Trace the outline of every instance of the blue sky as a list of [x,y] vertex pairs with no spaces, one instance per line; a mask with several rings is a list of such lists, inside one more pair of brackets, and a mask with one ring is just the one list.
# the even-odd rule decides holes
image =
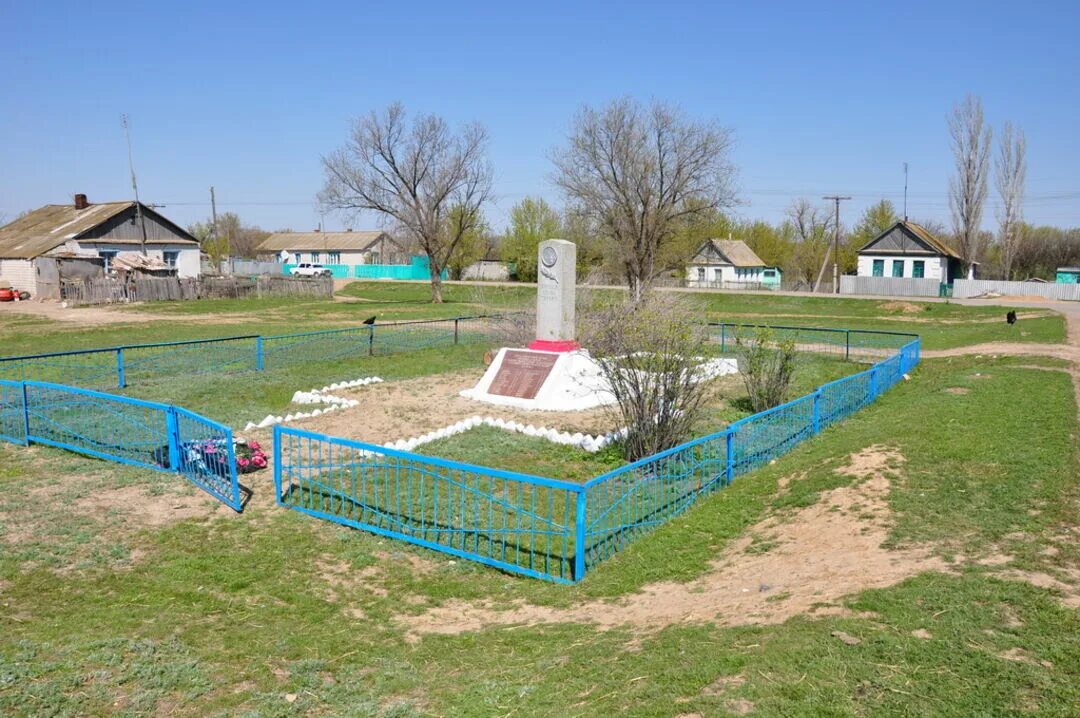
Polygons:
[[[219,208],[267,228],[311,229],[320,221],[313,200],[322,183],[320,157],[344,142],[352,118],[400,99],[411,111],[436,112],[455,123],[477,119],[489,128],[498,199],[487,215],[500,230],[513,203],[530,194],[560,202],[550,182],[550,150],[562,142],[576,108],[625,95],[671,101],[696,117],[715,118],[735,131],[742,216],[777,221],[793,199],[841,192],[856,197],[843,208],[847,221],[882,196],[900,203],[903,161],[910,164],[909,215],[947,222],[947,182],[951,167],[945,117],[968,91],[979,95],[995,129],[1008,119],[1026,130],[1029,147],[1027,219],[1036,222],[1080,227],[1080,42],[1080,2],[629,3],[265,2],[248,4],[188,2],[107,3],[6,1],[0,10],[0,213],[8,216],[85,191],[94,202],[131,196],[120,113],[130,114],[142,199],[166,204],[165,214],[184,224],[209,215],[208,187],[216,186]],[[355,223],[358,229],[377,224],[368,216]],[[327,228],[343,226],[343,218],[330,216]]]

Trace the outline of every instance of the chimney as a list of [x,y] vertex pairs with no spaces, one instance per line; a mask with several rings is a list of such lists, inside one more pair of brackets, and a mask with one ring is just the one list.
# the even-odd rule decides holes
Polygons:
[[78,193],[74,195],[74,206],[76,210],[82,210],[86,209],[89,205],[86,194]]

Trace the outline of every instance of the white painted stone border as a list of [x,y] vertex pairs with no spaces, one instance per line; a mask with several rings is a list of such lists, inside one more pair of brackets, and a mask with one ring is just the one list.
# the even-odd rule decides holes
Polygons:
[[560,444],[575,446],[589,453],[595,453],[609,444],[625,436],[627,429],[622,429],[598,436],[580,433],[560,432],[551,428],[523,424],[519,422],[484,416],[475,415],[456,423],[413,438],[400,440],[383,445],[387,448],[403,451],[411,451],[419,446],[459,434],[479,426],[485,426],[544,439]]
[[334,411],[340,408],[350,408],[359,405],[360,401],[333,395],[327,392],[384,382],[380,377],[367,377],[359,379],[335,383],[306,392],[300,391],[295,392],[291,402],[304,405],[322,404],[329,405],[322,409],[315,409],[309,412],[290,413],[284,416],[267,415],[263,420],[257,423],[248,422],[243,430],[248,431],[257,428],[267,428],[276,424],[288,423],[299,419],[310,418]]

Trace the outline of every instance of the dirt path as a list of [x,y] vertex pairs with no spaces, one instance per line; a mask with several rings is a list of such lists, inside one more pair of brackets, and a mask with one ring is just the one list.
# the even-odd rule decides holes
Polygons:
[[1073,381],[1078,408],[1080,412],[1080,303],[1062,303],[1061,312],[1066,320],[1066,341],[1062,344],[994,342],[941,350],[921,351],[922,358],[935,358],[969,356],[1040,356],[1061,359],[1069,362],[1068,371]]
[[690,583],[662,582],[649,585],[619,601],[589,601],[564,609],[520,603],[505,611],[485,602],[450,601],[419,615],[398,617],[413,643],[428,634],[456,634],[497,626],[573,623],[589,624],[603,630],[629,625],[637,632],[659,629],[672,624],[711,622],[721,625],[775,624],[799,614],[827,615],[847,612],[835,602],[851,594],[892,585],[925,570],[945,570],[948,566],[925,546],[885,549],[891,520],[887,498],[893,476],[904,458],[891,449],[876,446],[851,455],[849,464],[837,471],[855,478],[857,483],[823,493],[818,503],[791,514],[770,516],[749,529],[718,556],[704,575]]
[[65,307],[56,302],[38,302],[32,301],[0,304],[0,322],[3,317],[15,315],[32,316],[82,326],[98,326],[116,324],[148,323],[157,321],[208,324],[243,324],[258,320],[258,318],[248,314],[233,313],[227,314],[207,313],[182,315],[141,311],[130,311],[119,305],[111,305],[76,307]]

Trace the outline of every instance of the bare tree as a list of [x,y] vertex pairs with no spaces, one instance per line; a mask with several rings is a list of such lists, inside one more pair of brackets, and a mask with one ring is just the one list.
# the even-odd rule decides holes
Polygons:
[[492,173],[486,157],[487,133],[479,124],[468,124],[455,134],[441,117],[433,115],[418,116],[407,128],[405,107],[395,102],[380,114],[375,112],[356,120],[348,144],[323,159],[326,181],[319,199],[329,208],[353,212],[374,209],[406,232],[409,239],[416,242],[429,258],[433,302],[442,303],[441,273],[463,240],[478,229],[483,220],[481,210],[491,195]]
[[567,145],[554,153],[555,182],[566,195],[572,210],[587,214],[612,241],[634,301],[639,301],[654,278],[675,259],[664,260],[664,251],[676,236],[680,220],[734,204],[733,167],[729,158],[732,142],[731,132],[713,122],[692,121],[676,108],[657,102],[647,107],[629,98],[616,101],[599,110],[584,106],[575,119]]
[[957,174],[951,178],[949,188],[949,200],[955,239],[958,245],[958,249],[966,268],[978,261],[984,244],[980,231],[983,209],[988,190],[987,182],[992,132],[990,126],[985,126],[981,102],[975,95],[968,95],[963,102],[954,107],[948,123]]
[[796,245],[793,250],[792,265],[797,275],[793,279],[809,283],[814,276],[813,271],[820,266],[812,285],[814,293],[818,291],[828,263],[831,244],[829,238],[832,232],[834,215],[825,208],[816,206],[805,199],[798,199],[792,203],[787,212],[789,222],[793,230]]
[[998,211],[999,231],[999,241],[1004,278],[1008,280],[1012,278],[1012,268],[1024,238],[1023,209],[1026,175],[1026,139],[1022,129],[1015,130],[1010,122],[1006,122],[999,143],[998,156],[995,163],[995,186],[1001,198],[1001,206]]
[[600,367],[600,371],[616,401],[612,409],[616,419],[625,426],[624,457],[632,461],[678,445],[689,438],[709,395],[708,377],[701,367],[708,339],[708,328],[701,319],[701,307],[694,306],[688,298],[667,292],[650,292],[637,301],[614,295],[596,293],[581,315],[581,337]]

